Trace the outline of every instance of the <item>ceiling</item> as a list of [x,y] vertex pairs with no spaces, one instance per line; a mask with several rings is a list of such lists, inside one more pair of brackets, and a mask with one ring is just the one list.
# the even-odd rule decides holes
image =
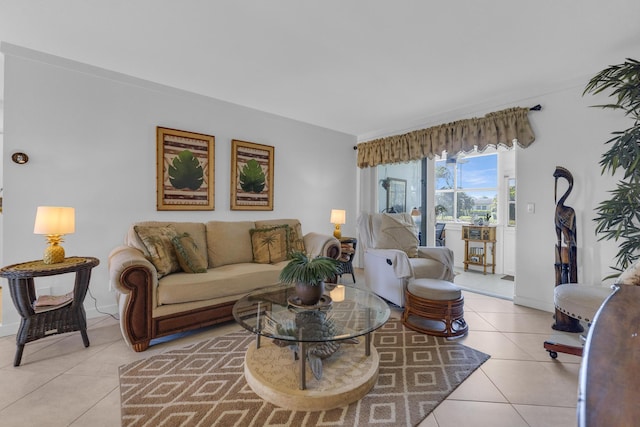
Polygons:
[[638,55],[640,44],[640,0],[535,0],[460,0],[456,1],[408,0],[227,0],[0,0],[0,40],[160,83],[366,138],[402,129],[439,114],[477,105],[508,94],[537,90],[595,74],[604,67]]

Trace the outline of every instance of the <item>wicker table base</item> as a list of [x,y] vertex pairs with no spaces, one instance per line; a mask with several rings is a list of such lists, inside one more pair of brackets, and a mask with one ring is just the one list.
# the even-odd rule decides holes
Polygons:
[[[467,334],[468,326],[464,318],[464,299],[459,290],[451,283],[430,279],[416,279],[417,289],[424,288],[433,296],[434,300],[416,295],[410,291],[412,284],[410,284],[406,292],[405,305],[402,320],[403,325],[418,332],[436,336],[455,337]],[[452,296],[454,293],[456,298],[436,299],[434,298],[444,298],[448,295]],[[430,283],[435,283],[435,287],[430,289]]]
[[[17,348],[14,360],[14,367],[20,365],[25,344],[47,336],[80,330],[85,347],[89,347],[89,341],[86,329],[86,315],[83,304],[88,288],[92,268],[99,264],[99,259],[88,257],[71,257],[58,264],[46,264],[42,261],[34,261],[8,266],[0,269],[0,276],[8,279],[11,296],[14,304],[22,319],[16,338]],[[73,299],[70,304],[37,313],[33,306],[37,298],[34,283],[34,278],[61,274],[76,272],[73,295]]]

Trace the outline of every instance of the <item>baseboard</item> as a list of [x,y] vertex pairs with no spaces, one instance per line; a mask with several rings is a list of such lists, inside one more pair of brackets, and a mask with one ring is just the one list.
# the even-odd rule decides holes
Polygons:
[[513,300],[515,304],[524,306],[544,311],[552,313],[556,312],[553,303],[549,303],[545,301],[542,301],[525,297],[514,295]]

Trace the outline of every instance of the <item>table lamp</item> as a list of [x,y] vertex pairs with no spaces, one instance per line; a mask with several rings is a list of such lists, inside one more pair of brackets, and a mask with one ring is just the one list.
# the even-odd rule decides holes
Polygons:
[[344,210],[332,209],[331,211],[330,222],[336,225],[333,234],[337,239],[341,239],[341,232],[340,225],[346,223],[346,211]]
[[60,244],[63,240],[63,235],[70,234],[75,232],[75,208],[64,207],[38,206],[37,210],[34,228],[34,234],[41,234],[45,235],[49,246],[45,249],[43,260],[45,264],[53,264],[62,262],[66,256],[63,248]]

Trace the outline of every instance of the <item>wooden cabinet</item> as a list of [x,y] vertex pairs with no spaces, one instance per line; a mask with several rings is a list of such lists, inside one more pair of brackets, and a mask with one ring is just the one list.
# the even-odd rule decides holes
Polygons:
[[495,275],[495,264],[496,227],[490,226],[478,226],[466,225],[462,227],[462,238],[465,242],[465,248],[464,271],[468,270],[469,265],[479,266],[483,266],[483,273],[487,274],[487,267],[491,267],[491,273]]

